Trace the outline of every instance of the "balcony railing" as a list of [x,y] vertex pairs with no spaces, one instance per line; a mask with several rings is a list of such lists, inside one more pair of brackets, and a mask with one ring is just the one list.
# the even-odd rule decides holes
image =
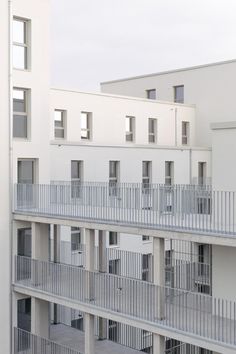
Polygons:
[[46,339],[38,336],[31,333],[18,328],[14,328],[14,354],[22,353],[33,354],[81,354],[79,351],[72,349],[60,344],[54,342],[49,339]]
[[134,319],[139,319],[163,326],[171,329],[181,331],[235,346],[236,344],[236,303],[220,299],[213,298],[207,295],[199,294],[167,287],[160,287],[148,282],[104,273],[90,272],[78,267],[67,265],[34,260],[26,257],[17,256],[15,262],[15,283],[22,286],[41,291],[53,296],[58,296],[78,302],[87,304],[91,307],[109,310],[115,313],[120,313]]
[[179,230],[218,235],[236,235],[236,192],[226,192],[214,191],[208,186],[180,185],[171,186],[159,185],[150,185],[144,192],[141,184],[118,184],[112,187],[105,183],[85,183],[77,185],[79,198],[74,198],[75,192],[70,183],[58,184],[42,185],[18,184],[15,188],[15,203],[14,212],[19,213],[45,216],[50,217],[72,218],[81,220],[127,226],[142,227],[153,229]]

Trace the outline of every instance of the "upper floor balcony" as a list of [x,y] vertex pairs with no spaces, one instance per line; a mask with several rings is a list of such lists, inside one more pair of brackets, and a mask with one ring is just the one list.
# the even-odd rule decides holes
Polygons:
[[92,222],[107,224],[160,230],[179,231],[213,235],[236,235],[236,192],[215,191],[209,185],[176,185],[112,183],[85,183],[55,182],[49,185],[37,184],[16,184],[15,189],[15,195],[14,212],[27,215],[43,216]]

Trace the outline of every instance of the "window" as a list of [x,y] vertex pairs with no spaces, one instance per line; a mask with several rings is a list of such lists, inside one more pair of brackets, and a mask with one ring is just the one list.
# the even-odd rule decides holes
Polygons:
[[150,254],[143,254],[142,257],[142,280],[145,281],[149,281],[150,261]]
[[150,188],[151,178],[151,161],[143,161],[142,164],[142,185],[143,191],[148,190]]
[[126,142],[133,142],[135,138],[135,119],[136,118],[132,117],[127,116],[125,120],[126,128]]
[[114,321],[110,320],[108,322],[108,338],[109,340],[117,342],[118,338],[118,323]]
[[109,232],[109,245],[112,246],[117,246],[118,244],[118,236],[117,232]]
[[120,259],[112,259],[114,260],[109,260],[109,273],[112,274],[119,275],[120,273]]
[[188,145],[189,143],[189,122],[183,121],[182,124],[182,145]]
[[155,100],[156,98],[156,89],[148,89],[150,90],[146,90],[147,97],[148,99],[152,99]]
[[31,184],[35,183],[35,160],[26,159],[24,160],[18,160],[18,183],[21,184]]
[[79,198],[81,195],[82,190],[81,189],[81,185],[83,174],[83,161],[77,161],[73,160],[72,162],[71,160],[71,194],[72,198]]
[[82,112],[81,115],[81,139],[84,140],[91,140],[92,134],[91,128],[92,122],[92,113],[84,112]]
[[142,236],[142,241],[145,242],[146,241],[150,241],[150,237],[145,235]]
[[184,85],[177,85],[179,86],[174,86],[174,102],[179,103],[184,103]]
[[18,88],[14,88],[13,91],[13,137],[16,138],[27,138],[28,134],[28,90],[26,89]]
[[65,127],[66,115],[66,111],[62,110],[55,110],[54,113],[54,135],[56,139],[64,139],[65,137]]
[[22,229],[18,229],[17,234],[17,255],[31,258],[31,228],[24,228]]
[[201,185],[205,185],[206,183],[206,162],[198,162],[198,184]]
[[28,31],[28,21],[23,19],[18,18],[14,18],[13,21],[13,67],[16,69],[20,69],[25,70],[29,68],[29,61],[28,54],[29,56]]
[[174,182],[174,162],[172,161],[166,161],[165,164],[165,185],[172,185]]
[[157,119],[151,118],[149,118],[148,123],[148,139],[149,143],[156,143],[157,141]]
[[116,196],[118,191],[117,190],[117,185],[119,181],[119,161],[109,161],[109,195],[112,196]]
[[79,227],[71,227],[71,251],[78,251],[82,248],[80,247],[81,245],[81,232]]

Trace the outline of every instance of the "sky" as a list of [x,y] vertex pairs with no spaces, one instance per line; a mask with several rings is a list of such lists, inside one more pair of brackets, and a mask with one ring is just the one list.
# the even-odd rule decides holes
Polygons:
[[151,73],[178,68],[232,59],[236,58],[236,0],[51,0],[51,55],[52,75],[51,80],[52,86],[76,89],[86,91],[98,91],[100,82]]

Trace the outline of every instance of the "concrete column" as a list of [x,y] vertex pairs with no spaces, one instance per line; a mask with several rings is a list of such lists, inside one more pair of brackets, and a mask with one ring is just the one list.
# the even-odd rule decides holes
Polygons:
[[[153,240],[153,283],[161,287],[165,286],[165,240],[162,238],[158,238],[154,237]],[[160,288],[158,292],[156,301],[155,305],[155,309],[156,317],[160,319],[164,318],[164,306],[165,296],[164,292],[162,288]],[[153,333],[153,354],[165,354],[165,337]]]
[[[56,263],[60,263],[61,237],[61,229],[60,225],[53,225],[53,262]],[[54,324],[58,324],[58,306],[57,304],[53,304],[53,322]]]
[[[85,234],[85,254],[86,252],[85,269],[88,271],[94,271],[94,265],[95,243],[95,230],[91,229],[85,229],[84,236]],[[87,313],[84,314],[85,330],[85,354],[94,354],[95,352],[95,347],[94,324],[94,315],[91,315]],[[93,284],[91,284],[91,280],[89,276],[86,277],[87,281],[86,287],[88,299],[91,299],[93,296]]]
[[[107,261],[106,244],[106,231],[99,230],[98,237],[98,244],[99,248],[98,257],[98,271],[104,273],[108,272],[107,271],[107,265],[108,259]],[[99,340],[103,340],[107,338],[107,320],[101,317],[99,317],[98,322],[98,338]]]
[[32,259],[35,259],[44,261],[48,261],[49,259],[49,225],[45,224],[37,223],[32,223]]
[[[41,336],[45,338],[49,338],[49,325],[50,321],[49,316],[50,313],[49,308],[49,303],[45,301],[32,297],[31,302],[31,329],[32,333]],[[49,225],[45,224],[37,223],[32,223],[32,258],[38,260],[45,261],[49,260]],[[37,282],[37,278],[33,273],[34,280]]]
[[50,326],[49,327],[50,322],[49,313],[50,313],[49,308],[49,302],[39,299],[32,297],[31,300],[31,331],[32,333],[45,338],[49,338],[49,334]]

